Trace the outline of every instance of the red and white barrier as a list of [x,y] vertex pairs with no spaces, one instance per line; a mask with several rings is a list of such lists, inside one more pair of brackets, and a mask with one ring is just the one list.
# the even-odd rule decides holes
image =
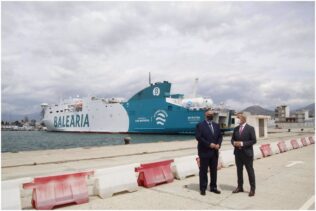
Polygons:
[[314,137],[308,137],[309,140],[311,144],[314,144],[315,142]]
[[37,177],[33,179],[33,182],[24,183],[23,186],[24,189],[33,189],[32,198],[32,204],[33,208],[40,209],[45,209],[47,210],[59,205],[64,205],[72,203],[80,204],[89,202],[88,194],[88,190],[86,180],[86,176],[93,175],[93,171],[89,172],[85,172],[69,173],[50,176]]
[[285,141],[279,141],[277,145],[278,145],[280,152],[281,153],[288,151],[287,147],[285,143]]
[[300,148],[300,147],[296,139],[292,139],[291,142],[291,146],[292,144],[293,149],[297,149]]
[[263,157],[267,157],[273,155],[273,153],[270,147],[270,144],[262,144],[260,147],[260,149],[262,153]]
[[159,185],[163,183],[169,183],[173,182],[174,178],[174,176],[171,170],[171,164],[174,160],[165,160],[163,161],[141,164],[140,167],[135,168],[135,172],[139,172],[138,181],[137,179],[138,183],[139,186],[143,186],[149,188]]

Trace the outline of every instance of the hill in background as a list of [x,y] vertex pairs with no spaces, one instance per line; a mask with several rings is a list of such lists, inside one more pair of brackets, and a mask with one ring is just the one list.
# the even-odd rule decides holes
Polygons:
[[[274,115],[274,109],[273,111],[268,109],[262,108],[261,106],[255,105],[253,106],[247,107],[247,108],[242,111],[244,111],[249,112],[254,115],[269,115],[273,117]],[[309,105],[304,107],[293,110],[291,110],[291,105],[290,107],[290,111],[291,115],[298,111],[304,110],[308,110],[309,111],[309,115],[314,117],[315,115],[315,103],[313,103]]]
[[[315,115],[315,103],[313,103],[309,105],[295,110],[293,112],[294,113],[297,111],[304,110],[308,110],[309,112],[309,116],[310,116],[314,117]],[[292,111],[291,113],[292,115]]]
[[250,112],[253,115],[267,115],[274,116],[274,111],[269,110],[261,107],[262,106],[255,105],[253,106],[248,107],[242,111]]

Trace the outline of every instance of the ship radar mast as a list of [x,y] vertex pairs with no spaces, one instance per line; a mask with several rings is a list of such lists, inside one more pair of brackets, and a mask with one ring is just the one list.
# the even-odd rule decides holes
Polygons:
[[198,81],[200,79],[196,78],[195,79],[193,90],[193,94],[192,95],[194,99],[196,96]]
[[151,73],[149,71],[149,85],[152,85],[151,80]]

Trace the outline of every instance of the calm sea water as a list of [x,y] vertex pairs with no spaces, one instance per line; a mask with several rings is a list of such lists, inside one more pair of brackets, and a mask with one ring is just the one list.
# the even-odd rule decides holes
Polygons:
[[60,149],[82,147],[104,146],[109,145],[120,145],[124,144],[124,137],[131,137],[131,143],[143,143],[160,142],[183,141],[195,139],[193,135],[156,135],[126,134],[93,134],[71,133],[45,132],[47,131],[1,131],[1,152],[9,152],[28,151],[37,150]]

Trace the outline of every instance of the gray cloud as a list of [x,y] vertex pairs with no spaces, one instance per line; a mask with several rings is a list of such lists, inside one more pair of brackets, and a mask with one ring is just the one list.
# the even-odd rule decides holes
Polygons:
[[315,91],[315,43],[314,2],[96,2],[2,2],[2,112],[11,112],[23,114],[39,111],[39,104],[43,102],[56,103],[60,98],[78,95],[82,96],[93,95],[108,97],[115,96],[128,98],[147,85],[148,72],[152,72],[152,78],[156,81],[168,80],[174,84],[173,91],[191,94],[194,78],[199,77],[199,94],[213,98],[215,103],[223,102],[237,110],[255,104],[270,108],[282,103],[289,104],[293,107],[299,107],[314,102]]

